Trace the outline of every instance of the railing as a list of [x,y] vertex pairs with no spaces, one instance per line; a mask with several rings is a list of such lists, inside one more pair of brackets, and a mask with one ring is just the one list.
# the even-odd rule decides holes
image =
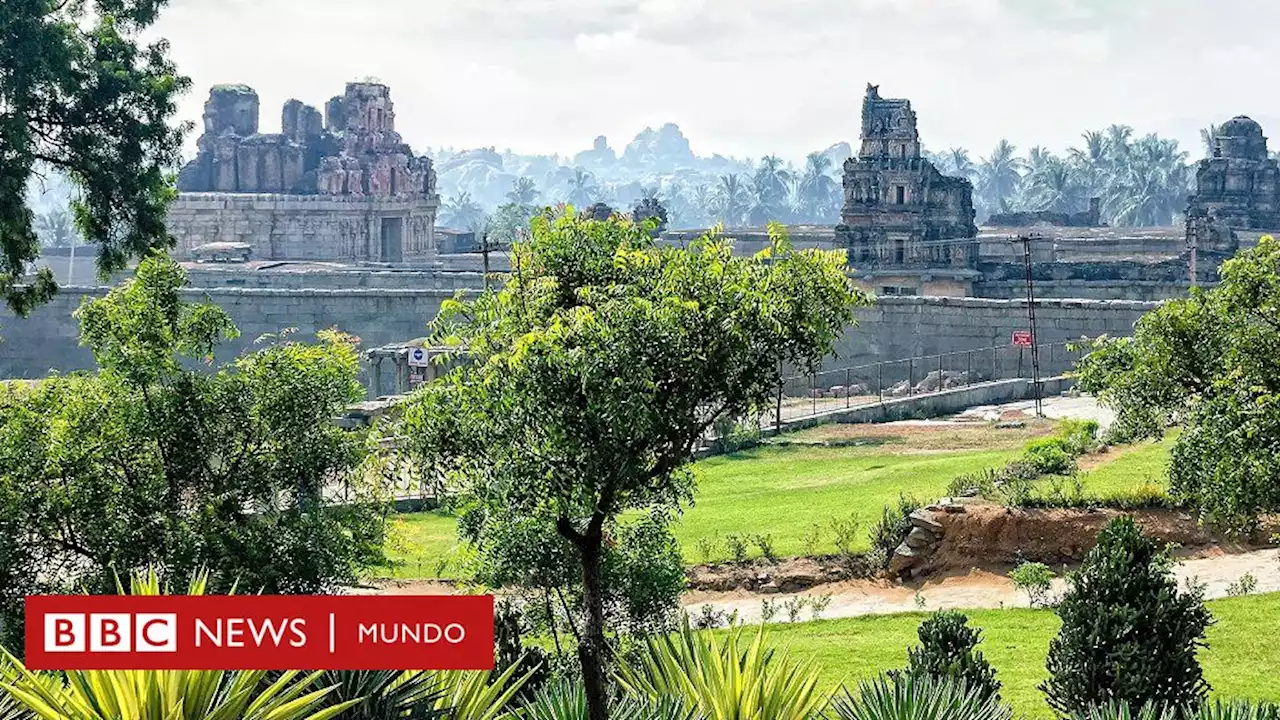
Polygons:
[[[888,400],[929,394],[981,384],[1032,376],[1032,355],[1030,346],[1003,345],[897,359],[785,377],[780,381],[773,408],[765,408],[758,420],[761,428],[779,428],[784,423],[844,409],[880,404]],[[1063,373],[1073,367],[1082,354],[1078,341],[1037,344],[1041,379]],[[712,446],[720,433],[711,428],[704,438],[704,445]]]

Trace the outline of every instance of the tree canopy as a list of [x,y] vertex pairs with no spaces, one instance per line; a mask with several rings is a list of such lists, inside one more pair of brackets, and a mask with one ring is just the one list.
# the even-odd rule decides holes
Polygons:
[[[0,384],[0,610],[10,637],[0,639],[16,651],[23,595],[78,589],[111,593],[118,575],[154,565],[179,578],[208,567],[213,591],[226,591],[234,582],[249,591],[316,592],[353,579],[358,568],[380,558],[385,495],[374,475],[362,473],[366,436],[342,430],[331,419],[365,394],[357,381],[358,357],[350,338],[326,332],[317,345],[279,339],[210,371],[192,366],[237,331],[223,309],[181,300],[184,271],[169,259],[157,255],[141,262],[134,277],[101,299],[86,301],[78,312],[83,336],[102,369],[96,373],[53,377],[30,384]],[[324,506],[325,494],[337,486],[350,492],[350,502],[341,507]]]
[[1127,438],[1158,437],[1174,419],[1183,426],[1172,451],[1170,486],[1174,497],[1200,509],[1204,519],[1241,531],[1253,530],[1259,514],[1280,510],[1280,415],[1280,242],[1267,235],[1253,248],[1222,264],[1220,285],[1210,290],[1194,289],[1188,298],[1168,301],[1137,322],[1133,338],[1100,338],[1079,364],[1081,386],[1118,411],[1114,432]]
[[51,274],[44,270],[29,283],[24,273],[39,251],[34,215],[26,200],[27,182],[38,172],[66,175],[79,190],[72,207],[77,229],[90,242],[102,244],[98,267],[104,276],[125,266],[129,259],[172,244],[164,224],[166,208],[174,193],[169,177],[178,160],[183,129],[167,123],[175,111],[175,98],[189,86],[168,59],[165,41],[142,45],[137,37],[154,22],[165,0],[87,0],[83,2],[60,2],[53,0],[8,0],[0,5],[0,294],[12,310],[23,315],[57,290]]
[[[773,246],[753,257],[734,257],[729,242],[712,234],[684,248],[656,246],[647,227],[617,217],[602,221],[581,218],[571,210],[559,217],[535,216],[529,239],[513,248],[513,268],[502,287],[468,301],[450,301],[435,323],[437,341],[467,350],[468,362],[413,394],[404,413],[410,453],[452,492],[560,537],[571,547],[582,587],[583,631],[577,648],[594,720],[604,718],[605,601],[610,592],[605,565],[611,552],[625,552],[616,519],[625,512],[666,513],[691,501],[695,482],[689,465],[706,430],[721,416],[743,416],[766,404],[776,388],[780,362],[810,368],[832,349],[865,298],[846,275],[844,253],[792,249],[777,225],[772,228]],[[495,538],[482,527],[473,537],[482,552]]]

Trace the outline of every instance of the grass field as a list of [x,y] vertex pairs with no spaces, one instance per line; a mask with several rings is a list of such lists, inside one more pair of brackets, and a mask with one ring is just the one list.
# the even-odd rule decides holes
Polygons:
[[[829,691],[882,671],[906,666],[906,648],[918,644],[916,629],[927,613],[907,613],[769,626],[769,643],[788,648],[796,657],[814,659],[823,689]],[[1216,600],[1207,603],[1217,622],[1208,630],[1208,648],[1199,656],[1215,696],[1280,701],[1280,684],[1274,669],[1280,666],[1280,643],[1258,640],[1280,636],[1280,593]],[[1046,718],[1053,716],[1036,687],[1046,676],[1044,665],[1050,639],[1058,632],[1059,620],[1050,610],[966,610],[972,624],[985,632],[980,649],[995,668],[1003,685],[1002,696],[1010,701],[1019,717]]]
[[[769,536],[774,552],[781,557],[836,551],[833,521],[855,518],[858,523],[853,550],[867,548],[867,527],[903,493],[928,503],[942,497],[954,476],[1001,465],[1016,457],[1027,440],[1052,431],[1052,423],[1032,422],[1022,429],[996,430],[992,426],[948,427],[873,425],[827,425],[786,436],[793,444],[762,446],[733,454],[709,458],[696,464],[698,483],[694,507],[687,508],[673,528],[687,564],[713,562],[732,558],[728,537]],[[403,577],[456,577],[462,549],[457,547],[454,520],[446,514],[428,512],[396,516],[387,552],[396,564],[376,574]],[[1163,441],[1119,449],[1089,460],[1090,469],[1083,477],[1086,492],[1101,495],[1134,488],[1147,482],[1163,485],[1171,437]],[[749,542],[749,557],[762,555],[758,543]]]

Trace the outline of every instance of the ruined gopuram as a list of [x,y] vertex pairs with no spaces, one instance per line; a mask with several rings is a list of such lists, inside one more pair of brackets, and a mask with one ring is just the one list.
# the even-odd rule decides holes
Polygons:
[[204,107],[204,130],[197,143],[198,153],[178,174],[178,197],[169,210],[169,228],[177,240],[177,255],[189,258],[195,248],[212,243],[242,243],[251,246],[253,260],[297,260],[406,262],[435,256],[436,177],[430,158],[415,156],[395,130],[395,114],[388,87],[375,82],[347,83],[344,94],[328,100],[324,113],[295,99],[282,106],[282,133],[259,133],[259,98],[253,89],[243,85],[213,86]]
[[978,257],[971,184],[967,179],[944,176],[927,160],[922,158],[916,116],[908,100],[881,98],[877,86],[868,85],[862,108],[861,146],[856,157],[846,160],[843,170],[844,200],[841,223],[836,229],[837,236],[849,249],[849,261],[864,284],[881,293],[914,294],[927,289],[927,284],[955,286],[945,290],[934,288],[933,294],[967,294],[964,287],[975,276]]
[[1280,230],[1280,165],[1268,155],[1267,142],[1258,123],[1245,116],[1237,116],[1219,126],[1213,138],[1211,156],[1199,162],[1196,173],[1196,191],[1189,199],[1186,217],[1187,245],[1194,244],[1201,255],[1232,255],[1239,247],[1238,233],[1242,231],[1253,235]]

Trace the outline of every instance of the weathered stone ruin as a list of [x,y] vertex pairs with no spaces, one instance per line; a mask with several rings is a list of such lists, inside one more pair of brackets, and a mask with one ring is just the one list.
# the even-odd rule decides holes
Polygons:
[[967,179],[944,176],[921,155],[916,116],[908,100],[880,98],[877,86],[868,85],[862,109],[861,147],[857,156],[846,160],[843,170],[844,204],[838,234],[850,250],[850,261],[858,270],[969,269],[977,262],[977,247],[971,184]]
[[197,143],[198,155],[181,170],[178,179],[179,198],[170,211],[170,226],[178,239],[178,252],[189,254],[198,246],[219,241],[250,244],[257,259],[379,260],[393,263],[434,254],[434,217],[438,203],[435,171],[429,158],[416,156],[395,130],[395,113],[387,85],[356,81],[326,103],[324,116],[315,108],[293,99],[283,104],[281,133],[259,133],[259,103],[256,91],[245,85],[214,86],[204,107],[204,131]]
[[1107,223],[1101,222],[1100,198],[1094,197],[1089,199],[1089,208],[1084,211],[1071,213],[1051,211],[1022,211],[991,214],[986,223],[987,227],[1028,227],[1040,225],[1047,225],[1059,227],[1079,227],[1088,228],[1105,227]]
[[1280,231],[1280,165],[1268,155],[1267,142],[1258,123],[1245,116],[1237,116],[1219,126],[1214,137],[1211,157],[1200,161],[1196,174],[1196,192],[1189,198],[1186,223],[1187,242],[1195,246],[1202,257],[1229,256],[1239,248],[1238,231]]

